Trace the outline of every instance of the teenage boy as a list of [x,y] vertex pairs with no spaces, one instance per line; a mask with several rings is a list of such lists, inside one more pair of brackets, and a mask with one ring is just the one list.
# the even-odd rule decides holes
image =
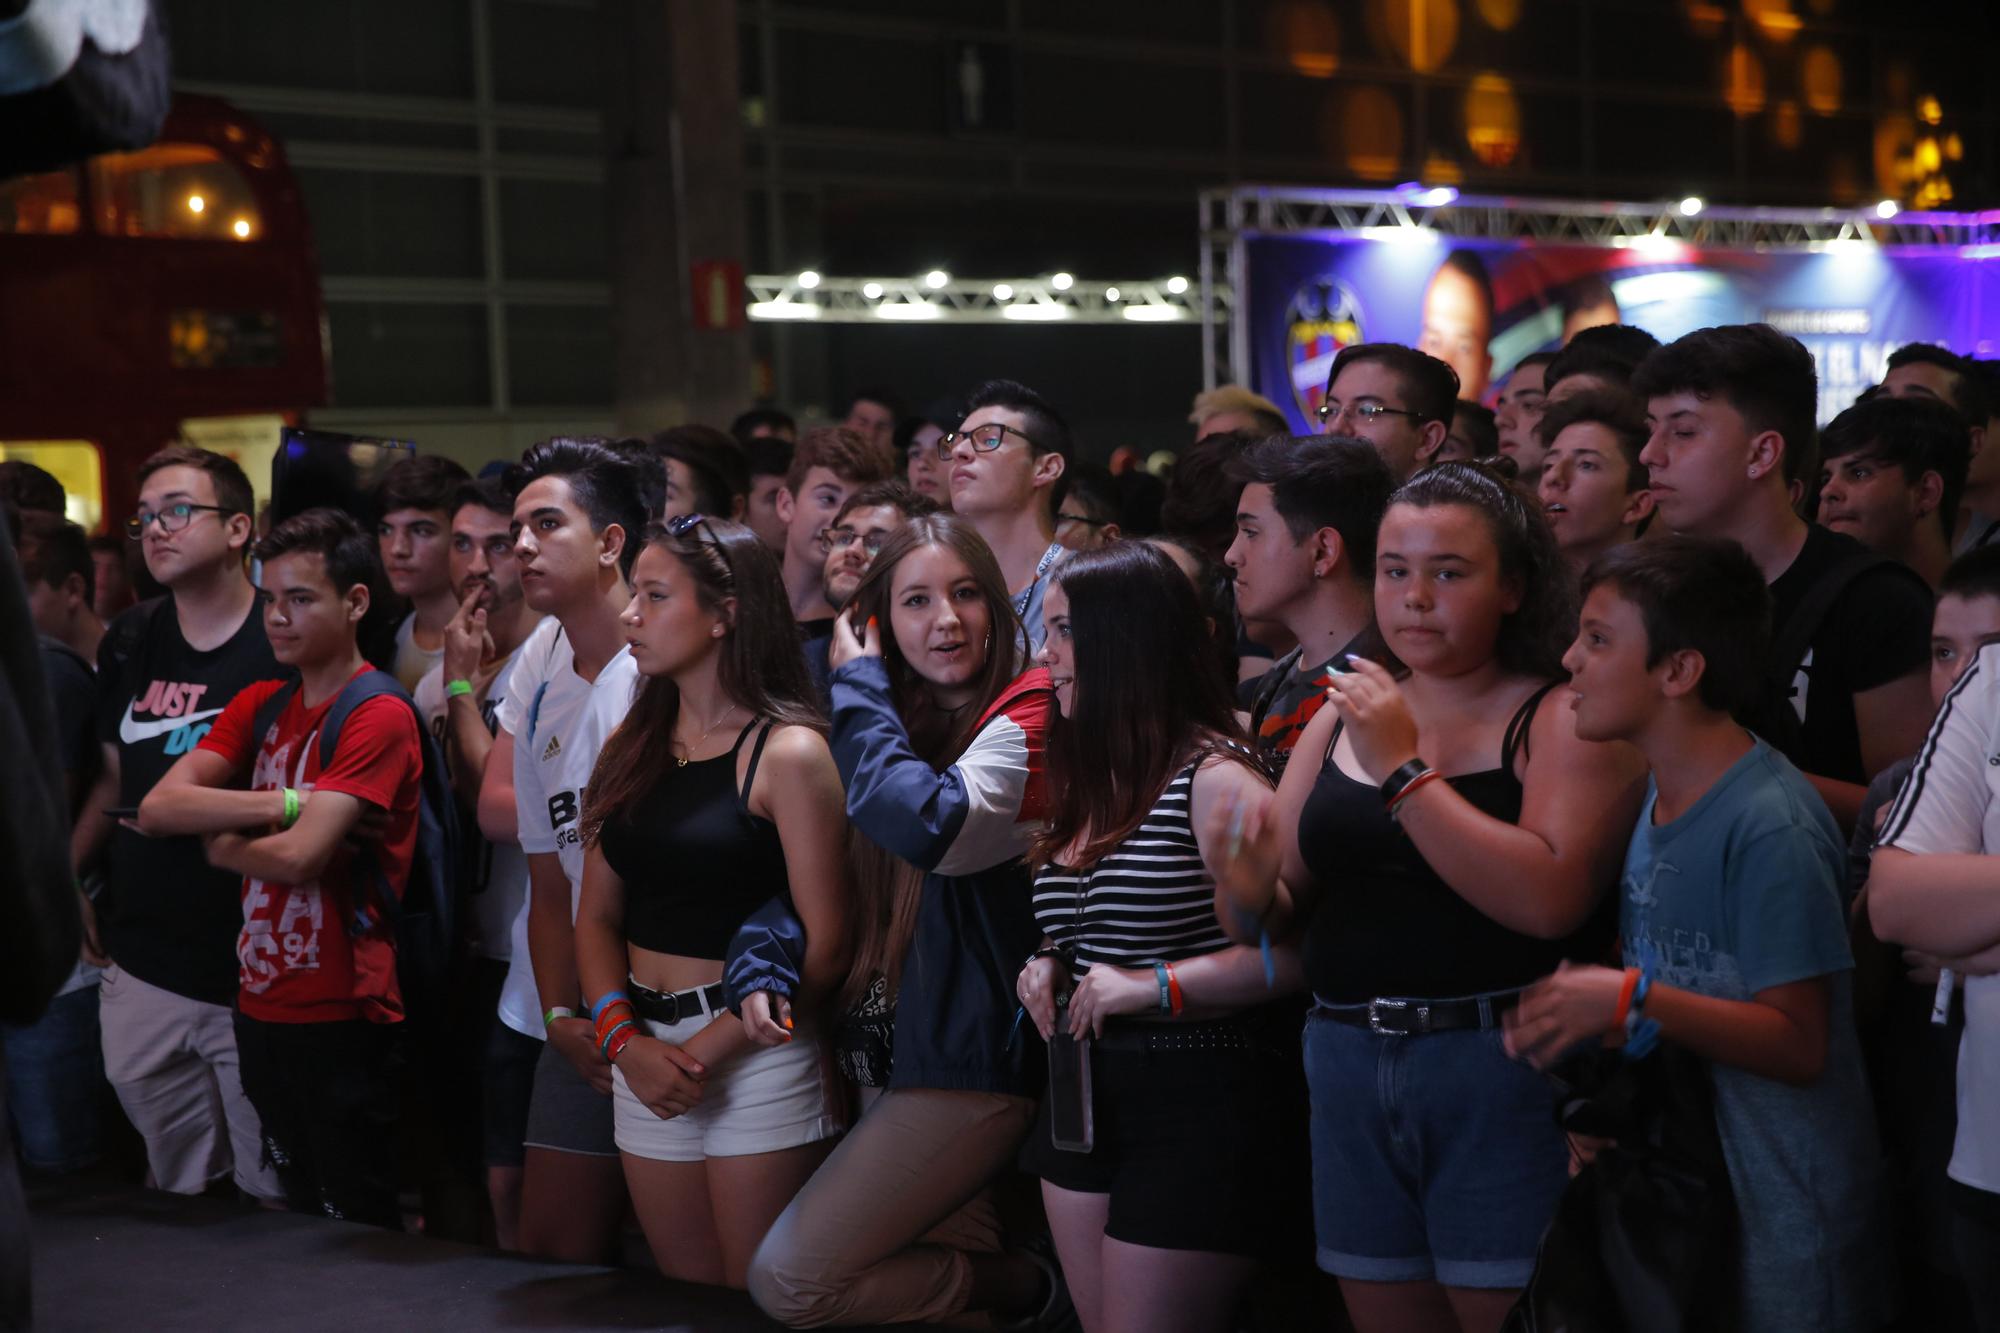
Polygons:
[[899,397],[888,389],[877,387],[860,390],[851,397],[842,416],[841,425],[879,448],[892,448],[896,424],[902,415]]
[[1538,473],[1544,449],[1534,431],[1544,409],[1544,380],[1546,368],[1557,354],[1550,352],[1536,352],[1522,358],[1510,374],[1496,400],[1495,419],[1498,453],[1514,459],[1522,477],[1532,477]]
[[[942,507],[913,490],[900,480],[893,479],[863,487],[848,497],[830,525],[819,534],[819,547],[822,553],[822,586],[824,606],[836,615],[849,601],[883,543],[910,518],[938,513]],[[808,670],[823,700],[830,700],[828,653],[834,620],[816,618],[807,624],[826,627],[804,638],[804,651]]]
[[1771,590],[1774,604],[1772,654],[1766,673],[1770,699],[1759,717],[1766,734],[1807,774],[1843,826],[1852,827],[1868,778],[1917,748],[1930,718],[1926,669],[1931,610],[1929,591],[1909,569],[1872,556],[1858,541],[1802,520],[1794,510],[1790,485],[1811,475],[1818,378],[1810,355],[1797,341],[1762,324],[1701,329],[1655,351],[1638,367],[1632,387],[1647,402],[1648,442],[1640,456],[1661,521],[1673,533],[1734,539],[1747,550]]
[[14,537],[28,595],[29,610],[38,631],[61,644],[87,666],[95,662],[105,628],[95,612],[95,565],[85,533],[79,526],[53,513],[24,511]]
[[377,526],[380,558],[391,591],[412,607],[396,631],[393,673],[406,690],[413,691],[424,675],[442,660],[445,627],[459,608],[452,592],[449,559],[449,533],[453,496],[469,477],[462,465],[440,455],[407,458],[391,467],[379,489],[380,519]]
[[1472,401],[1460,399],[1455,405],[1452,419],[1445,443],[1433,457],[1433,462],[1466,461],[1494,456],[1498,451],[1496,415],[1492,410]]
[[1945,403],[1918,398],[1879,395],[1841,412],[1821,433],[1818,522],[1910,568],[1935,589],[1951,559],[1950,526],[1957,518],[1970,458],[1967,433],[1958,415]]
[[522,1251],[545,1258],[597,1263],[612,1254],[625,1205],[623,1174],[613,1135],[610,1066],[599,1054],[576,975],[573,926],[584,858],[578,827],[583,796],[601,746],[629,709],[638,681],[619,618],[632,597],[626,580],[647,521],[637,464],[604,441],[555,438],[532,447],[509,479],[516,558],[526,607],[546,618],[520,647],[480,790],[479,824],[489,841],[517,840],[528,861],[529,891],[525,944],[516,936],[500,1010],[513,1031],[538,1027],[544,1034],[526,1124],[518,1240]]
[[2000,1327],[2000,1146],[2000,881],[1996,881],[1994,854],[2000,851],[2000,771],[1991,760],[2000,741],[2000,656],[1988,643],[1949,692],[1908,781],[1889,810],[1869,881],[1868,915],[1877,934],[1935,958],[1953,974],[1932,989],[1946,1014],[1962,1007],[1963,1033],[1955,1049],[1955,1110],[1948,1159],[1927,1164],[1945,1194],[1949,1246],[1971,1306],[1969,1325],[1985,1331]]
[[1654,510],[1646,469],[1638,460],[1648,438],[1642,405],[1621,389],[1595,389],[1550,405],[1538,423],[1537,436],[1543,459],[1537,495],[1567,567],[1576,578],[1601,552],[1635,539]]
[[1331,367],[1324,401],[1318,410],[1322,432],[1363,439],[1380,451],[1397,486],[1433,460],[1445,443],[1460,390],[1457,372],[1442,360],[1396,343],[1361,343],[1341,348]]
[[796,446],[785,483],[776,497],[776,515],[786,528],[781,567],[793,614],[806,638],[831,628],[815,623],[831,618],[823,596],[822,573],[825,555],[819,533],[832,525],[849,496],[860,488],[893,479],[900,470],[893,449],[844,427],[809,429]]
[[[1965,1323],[1960,1311],[1979,1272],[1968,1273],[1951,1257],[1954,1222],[1946,1175],[1955,1130],[1955,1079],[1964,1024],[1962,1011],[1948,1004],[1943,1024],[1932,1019],[1941,961],[1918,951],[1893,950],[1879,960],[1878,1012],[1863,1014],[1862,1029],[1893,1174],[1896,1234],[1907,1279],[1904,1284],[1912,1327],[1952,1327]],[[2000,546],[1972,550],[1950,564],[1941,582],[1933,623],[1930,695],[1938,708],[1988,643],[2000,642]],[[1849,848],[1849,887],[1860,910],[1871,910],[1871,856],[1881,839],[1887,811],[1918,761],[1914,754],[1885,769],[1870,784]],[[1981,964],[1960,960],[1952,964],[1961,977],[2000,969],[2000,956]]]
[[993,551],[1024,632],[1028,661],[1041,649],[1044,632],[1040,610],[1048,577],[1065,550],[1056,540],[1053,497],[1073,452],[1067,422],[1038,392],[1011,380],[991,380],[974,390],[958,430],[939,441],[939,455],[949,466],[951,509],[968,520]]
[[[297,673],[292,681],[253,684],[233,697],[200,745],[177,761],[141,804],[137,823],[148,835],[202,835],[211,865],[241,877],[242,908],[236,1028],[243,1088],[259,1112],[266,1148],[291,1210],[400,1229],[396,1190],[399,1049],[403,1014],[391,912],[381,895],[402,896],[417,846],[423,753],[417,719],[401,693],[368,698],[346,716],[329,757],[320,734],[345,686],[370,670],[356,643],[379,572],[375,542],[343,511],[317,507],[287,519],[256,544],[265,627],[277,660]],[[347,844],[365,823],[371,845],[363,854]],[[289,696],[266,725],[262,716],[280,690]]]
[[1122,538],[1117,480],[1105,465],[1078,459],[1066,468],[1057,502],[1055,539],[1069,551],[1096,549]]
[[1280,769],[1313,716],[1324,705],[1331,672],[1342,668],[1345,654],[1364,650],[1372,635],[1375,538],[1393,486],[1388,466],[1377,451],[1362,440],[1321,437],[1273,437],[1255,444],[1237,459],[1233,474],[1242,486],[1236,514],[1236,536],[1224,557],[1234,575],[1237,610],[1252,620],[1278,622],[1298,644],[1250,688],[1250,732],[1264,755]]
[[1967,439],[1969,455],[1968,475],[1959,513],[1953,516],[1957,551],[1989,544],[2000,532],[2000,451],[1988,452],[1984,447],[1989,435],[1987,423],[1999,408],[1977,363],[1932,344],[1912,343],[1897,349],[1888,358],[1884,377],[1875,397],[1924,399],[1941,403],[1955,411]]
[[178,444],[151,455],[139,468],[139,507],[125,527],[167,595],[126,610],[108,627],[98,654],[98,729],[104,768],[71,837],[75,865],[83,872],[102,848],[104,887],[95,910],[94,935],[111,961],[100,987],[100,1025],[106,1073],[130,1121],[145,1140],[152,1179],[159,1189],[193,1195],[232,1171],[239,1188],[262,1199],[280,1195],[279,1181],[262,1157],[263,1137],[255,1110],[244,1095],[231,1010],[237,994],[236,941],[242,929],[241,877],[210,866],[194,836],[148,839],[108,811],[136,807],[167,771],[202,740],[229,701],[252,684],[281,677],[245,566],[252,535],[253,489],[238,464],[219,454]]
[[[525,951],[527,866],[518,842],[510,838],[491,842],[468,836],[466,849],[468,910],[464,924],[473,965],[458,1005],[461,1061],[446,1083],[455,1093],[454,1143],[480,1148],[499,1246],[512,1250],[516,1244],[525,1122],[535,1066],[541,1053],[541,1021],[532,1003],[510,1007],[500,1004],[514,948]],[[459,488],[450,521],[452,586],[460,608],[446,628],[443,661],[419,682],[414,701],[437,741],[465,817],[460,827],[471,830],[499,710],[509,697],[519,649],[542,618],[523,601],[519,566],[514,557],[511,499],[496,479],[482,479]],[[482,1127],[480,1144],[472,1144],[465,1123],[475,1113]]]
[[655,458],[660,471],[644,477],[649,491],[664,487],[663,494],[647,501],[650,509],[656,502],[662,522],[684,514],[695,513],[742,521],[751,487],[750,465],[744,448],[732,437],[710,427],[692,424],[673,427],[655,434],[649,442],[623,441],[617,447],[635,458]]
[[1734,720],[1760,697],[1769,600],[1754,560],[1730,540],[1672,537],[1615,547],[1587,570],[1579,634],[1564,659],[1579,738],[1636,744],[1652,768],[1648,792],[1624,862],[1619,907],[1623,969],[1570,965],[1528,990],[1505,1022],[1509,1053],[1545,1067],[1585,1041],[1673,1042],[1709,1064],[1717,1124],[1739,1218],[1741,1327],[1765,1333],[1862,1333],[1885,1325],[1887,1284],[1875,1220],[1878,1173],[1874,1125],[1853,1018],[1850,951],[1839,889],[1843,858],[1838,829],[1812,787],[1790,763]]
[[1637,366],[1661,344],[1652,334],[1633,326],[1617,324],[1597,326],[1580,331],[1547,366],[1544,379],[1546,401],[1548,405],[1585,392],[1629,387]]
[[743,520],[781,561],[785,546],[786,526],[777,513],[778,495],[784,489],[795,450],[795,439],[765,435],[742,441],[749,465],[750,484]]

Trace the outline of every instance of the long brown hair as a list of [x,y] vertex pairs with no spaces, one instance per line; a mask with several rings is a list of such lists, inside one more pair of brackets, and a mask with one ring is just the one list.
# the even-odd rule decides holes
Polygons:
[[[852,624],[860,626],[873,616],[877,623],[894,703],[916,753],[937,770],[951,765],[971,741],[981,718],[1016,676],[1020,655],[1015,634],[1019,624],[997,562],[982,537],[963,519],[948,512],[911,518],[885,541],[850,601]],[[894,636],[891,613],[895,569],[906,557],[931,546],[955,553],[968,568],[985,602],[992,630],[974,699],[957,711],[938,707],[927,683],[910,666]],[[857,1006],[879,975],[887,977],[893,990],[914,931],[923,873],[855,830],[850,844],[855,910],[850,913],[851,963],[836,1000],[844,1011]]]
[[1207,634],[1204,613],[1188,579],[1166,554],[1144,541],[1123,541],[1070,557],[1054,575],[1068,598],[1073,687],[1069,713],[1051,723],[1046,752],[1049,821],[1029,854],[1040,865],[1065,852],[1070,865],[1093,865],[1139,826],[1180,769],[1205,751],[1228,753],[1227,745],[1245,746],[1230,693],[1212,655],[1189,650]]
[[[751,529],[735,522],[704,517],[693,523],[676,522],[677,532],[650,526],[645,539],[679,560],[694,581],[697,600],[706,611],[720,613],[727,598],[737,603],[721,644],[718,680],[723,693],[735,704],[776,725],[803,725],[824,733],[827,725],[812,687],[777,561]],[[679,689],[669,676],[647,677],[626,717],[603,745],[585,795],[581,834],[587,846],[596,844],[605,821],[661,782],[673,755],[669,740],[680,705]]]

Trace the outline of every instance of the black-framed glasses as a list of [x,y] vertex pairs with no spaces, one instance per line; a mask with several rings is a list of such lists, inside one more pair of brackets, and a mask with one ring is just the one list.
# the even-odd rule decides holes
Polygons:
[[1084,525],[1093,529],[1109,526],[1117,520],[1111,519],[1100,519],[1077,513],[1059,512],[1056,517],[1058,523],[1075,523]]
[[941,437],[936,444],[940,461],[949,461],[959,440],[967,441],[975,452],[991,452],[997,450],[1009,434],[1017,436],[1038,451],[1042,448],[1032,437],[1017,429],[999,422],[989,422],[967,431],[952,432]]
[[186,529],[199,512],[212,512],[222,515],[230,515],[240,512],[227,507],[179,502],[155,511],[142,509],[125,521],[125,531],[128,538],[135,541],[142,538],[147,527],[156,523],[163,533],[172,534]]
[[674,516],[665,521],[664,528],[669,535],[677,538],[684,536],[707,521],[707,516],[699,513],[687,513]]
[[1317,408],[1317,418],[1322,425],[1339,418],[1346,412],[1350,412],[1361,421],[1372,422],[1388,415],[1403,416],[1420,423],[1428,419],[1425,414],[1405,409],[1394,408],[1380,403],[1360,403],[1344,404],[1336,403],[1324,404]]
[[885,530],[872,531],[864,534],[847,527],[831,527],[820,529],[816,536],[822,554],[829,554],[836,548],[847,548],[858,540],[867,554],[872,558],[893,533]]

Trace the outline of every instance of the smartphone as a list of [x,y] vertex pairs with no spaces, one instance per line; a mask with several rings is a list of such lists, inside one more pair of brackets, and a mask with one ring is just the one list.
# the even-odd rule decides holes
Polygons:
[[1052,1144],[1057,1149],[1076,1152],[1091,1152],[1094,1147],[1094,1127],[1089,1039],[1077,1040],[1060,1024],[1047,1045],[1049,1064],[1048,1096],[1050,1101]]

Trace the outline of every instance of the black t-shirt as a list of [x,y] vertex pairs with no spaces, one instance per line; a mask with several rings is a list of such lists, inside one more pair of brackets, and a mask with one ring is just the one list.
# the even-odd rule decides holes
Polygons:
[[[119,806],[136,806],[181,755],[193,750],[234,695],[251,684],[284,676],[271,651],[255,605],[236,632],[216,650],[196,651],[184,640],[170,599],[156,599],[125,611],[108,630],[99,649],[97,732],[102,743],[117,746],[120,762]],[[198,837],[148,838],[120,825],[112,833],[106,856],[106,887],[98,906],[102,943],[120,967],[150,984],[205,1003],[231,1004],[237,991],[236,941],[242,926],[241,876],[208,866]]]
[[[1813,640],[1800,674],[1806,677],[1806,709],[1796,753],[1786,756],[1807,773],[1851,783],[1866,783],[1852,696],[1895,681],[1925,667],[1928,660],[1933,605],[1930,593],[1914,573],[1901,566],[1885,565],[1857,575],[1828,610]],[[1815,524],[1808,527],[1806,542],[1790,567],[1771,584],[1774,635],[1778,634],[1809,591],[1830,568],[1861,548],[1858,541]]]
[[45,680],[52,704],[59,762],[71,787],[80,792],[95,780],[100,764],[96,727],[96,683],[90,664],[72,648],[43,634],[40,643]]

